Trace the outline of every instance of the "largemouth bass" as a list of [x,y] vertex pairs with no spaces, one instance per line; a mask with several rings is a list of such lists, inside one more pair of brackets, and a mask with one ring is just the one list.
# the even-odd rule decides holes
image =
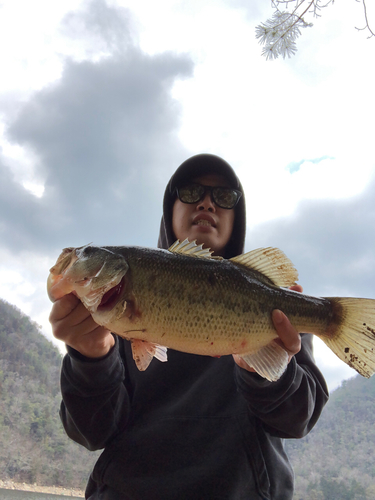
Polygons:
[[369,377],[375,372],[375,300],[352,298],[318,298],[295,292],[286,288],[295,284],[298,274],[292,263],[278,248],[258,249],[228,260],[212,257],[210,251],[186,240],[182,243],[176,242],[168,251],[138,247],[97,247],[88,245],[78,248],[65,248],[50,271],[47,288],[50,299],[54,301],[71,292],[78,296],[98,324],[131,341],[134,360],[140,370],[145,370],[154,356],[166,362],[166,348],[202,355],[215,356],[238,354],[262,376],[273,382],[280,377],[288,364],[288,353],[274,340],[278,337],[271,319],[271,312],[278,308],[286,314],[297,331],[315,334],[342,360],[363,376]]

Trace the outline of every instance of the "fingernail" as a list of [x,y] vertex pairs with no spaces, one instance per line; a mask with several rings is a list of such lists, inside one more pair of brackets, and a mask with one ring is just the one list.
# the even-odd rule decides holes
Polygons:
[[283,312],[277,309],[274,309],[272,313],[272,318],[275,323],[279,324],[283,322],[285,316]]

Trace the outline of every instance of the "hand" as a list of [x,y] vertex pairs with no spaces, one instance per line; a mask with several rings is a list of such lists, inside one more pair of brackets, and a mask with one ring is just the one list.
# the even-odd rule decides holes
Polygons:
[[[299,334],[290,323],[286,315],[282,311],[275,309],[272,313],[272,320],[279,338],[274,340],[286,350],[289,356],[288,364],[293,356],[299,352],[301,348],[301,338]],[[237,365],[251,372],[255,372],[255,370],[251,367],[238,355],[232,355]],[[302,293],[303,289],[300,285],[294,285],[289,289]]]
[[113,346],[115,342],[113,335],[104,327],[97,324],[93,319],[87,310],[77,297],[72,294],[67,294],[53,304],[50,315],[49,320],[52,326],[53,335],[57,338],[87,357],[94,358],[101,357],[107,354]]

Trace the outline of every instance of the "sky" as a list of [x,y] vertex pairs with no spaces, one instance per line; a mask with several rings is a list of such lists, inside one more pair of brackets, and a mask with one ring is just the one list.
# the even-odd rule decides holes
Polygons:
[[[48,339],[53,340],[48,318],[51,305],[45,291],[48,273],[63,247],[88,244],[156,246],[165,185],[178,165],[191,155],[203,152],[219,155],[232,165],[244,185],[247,209],[246,251],[263,246],[273,246],[281,248],[297,267],[305,294],[323,296],[347,296],[375,298],[375,212],[374,101],[375,75],[373,69],[375,38],[358,29],[364,26],[363,6],[354,0],[342,0],[326,7],[297,41],[298,52],[291,58],[267,61],[255,36],[255,27],[273,14],[270,0],[100,0],[52,2],[45,0],[1,0],[0,7],[0,64],[3,72],[0,81],[0,297],[17,306],[39,325]],[[356,373],[337,358],[318,338],[315,342],[315,357],[332,390]],[[375,7],[368,4],[368,17],[375,25]]]

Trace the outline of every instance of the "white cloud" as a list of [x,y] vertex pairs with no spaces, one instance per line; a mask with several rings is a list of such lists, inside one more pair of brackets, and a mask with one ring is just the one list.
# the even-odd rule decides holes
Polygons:
[[56,44],[58,36],[57,29],[62,17],[67,10],[77,7],[81,2],[77,0],[67,0],[63,2],[51,2],[47,0],[36,0],[32,2],[21,0],[4,0],[1,5],[0,28],[0,44],[3,49],[0,54],[0,64],[3,69],[0,84],[0,91],[10,90],[15,91],[29,91],[44,86],[46,82],[54,80],[59,77],[61,69],[61,62],[56,51]]

